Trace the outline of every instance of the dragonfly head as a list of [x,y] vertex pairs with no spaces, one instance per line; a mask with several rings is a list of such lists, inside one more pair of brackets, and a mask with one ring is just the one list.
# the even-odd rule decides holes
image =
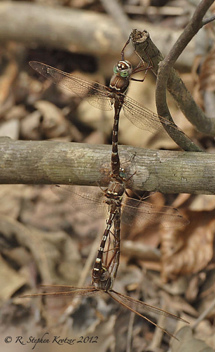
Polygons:
[[114,66],[113,70],[114,74],[121,76],[123,78],[129,78],[132,72],[132,66],[130,62],[126,60],[121,60]]

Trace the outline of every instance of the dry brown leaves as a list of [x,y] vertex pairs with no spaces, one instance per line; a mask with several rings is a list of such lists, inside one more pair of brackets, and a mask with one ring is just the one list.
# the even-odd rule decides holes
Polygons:
[[[195,82],[196,82],[194,90],[194,96],[196,101],[206,112],[210,117],[214,117],[214,102],[215,80],[215,45],[212,48],[205,58],[205,59],[200,55],[196,57],[194,62],[193,69],[193,74]],[[195,72],[200,70],[199,75]],[[204,60],[202,64],[203,58]]]
[[214,91],[215,89],[215,46],[214,46],[209,53],[206,58],[203,64],[202,63],[201,71],[199,77],[200,84],[200,88],[201,92],[203,90]]
[[196,273],[205,268],[212,258],[213,254],[213,243],[215,227],[215,211],[203,211],[199,212],[193,211],[185,212],[191,223],[184,229],[179,231],[167,230],[166,229],[161,231],[161,240],[162,262],[162,278],[165,282],[171,279],[175,279],[179,275],[186,275]]
[[[190,282],[198,291],[200,283],[206,279],[195,275],[207,267],[213,256],[213,244],[215,228],[215,222],[214,197],[201,195],[194,197],[190,197],[190,195],[181,195],[171,204],[177,207],[184,206],[184,210],[180,212],[191,222],[185,227],[178,228],[170,225],[170,227],[163,227],[161,222],[150,223],[141,229],[134,223],[132,227],[122,227],[125,232],[124,240],[122,243],[122,252],[124,255],[137,258],[142,261],[142,264],[149,269],[161,271],[162,281],[166,282],[177,279],[184,276],[194,275],[193,280],[190,277]],[[164,200],[163,195],[156,193],[149,199],[151,203],[164,205]],[[191,301],[193,294],[194,288],[191,294],[187,292]],[[160,242],[161,250],[159,253],[158,246]]]

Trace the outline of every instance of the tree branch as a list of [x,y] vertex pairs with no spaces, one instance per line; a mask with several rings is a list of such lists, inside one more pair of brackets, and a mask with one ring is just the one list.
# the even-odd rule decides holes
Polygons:
[[[27,45],[32,45],[35,49],[35,44],[49,48],[53,48],[62,49],[74,52],[101,55],[115,55],[119,56],[120,50],[123,46],[125,41],[120,33],[117,25],[109,16],[88,11],[75,10],[63,7],[54,7],[44,6],[36,3],[0,1],[0,43],[12,40],[24,43]],[[160,48],[165,55],[170,49],[182,31],[177,30],[171,30],[163,28],[162,32],[159,26],[157,27],[141,21],[130,21],[131,28],[142,28],[145,24],[153,37],[158,39],[160,44]],[[193,43],[187,48],[186,55],[182,55],[179,64],[189,67],[193,59]]]
[[[6,137],[0,139],[0,183],[5,184],[67,184],[96,185],[107,186],[109,181],[110,165],[111,146],[103,145],[95,145],[49,141],[14,141]],[[159,151],[136,148],[128,146],[120,146],[119,149],[122,166],[129,170],[129,174],[136,172],[132,178],[132,188],[137,190],[158,191],[165,193],[170,193],[215,194],[215,154],[166,151]]]
[[[204,24],[202,20],[206,12],[213,2],[212,0],[203,0],[198,6],[192,18],[164,60],[158,49],[150,39],[148,34],[146,31],[140,32],[132,32],[132,38],[135,49],[144,61],[149,61],[149,56],[152,61],[153,65],[152,71],[157,75],[156,102],[157,104],[158,114],[169,119],[171,121],[173,121],[168,108],[166,100],[166,87],[178,104],[181,110],[190,122],[201,132],[214,136],[215,134],[215,120],[207,117],[196,104],[191,95],[178,75],[172,66],[193,37]],[[196,151],[200,151],[202,150],[185,139],[183,135],[176,134],[174,130],[170,128],[168,131],[169,134],[175,141],[179,145],[185,150]]]
[[198,31],[202,28],[204,24],[203,22],[203,18],[206,13],[211,5],[213,4],[214,0],[202,0],[196,8],[195,12],[194,12],[193,16],[176,42],[166,57],[164,61],[170,65],[168,66],[172,66],[181,54],[190,41],[191,41]]
[[[156,97],[157,109],[159,116],[164,117],[171,122],[171,125],[163,124],[163,126],[172,139],[184,150],[198,152],[202,151],[202,149],[193,143],[182,131],[178,129],[173,120],[168,108],[166,101],[166,87],[161,89],[157,87],[167,78],[165,77],[163,78],[157,77],[157,84]],[[131,34],[131,39],[136,51],[144,61],[149,62],[151,61],[152,67],[152,72],[157,76],[159,64],[163,62],[163,57],[159,50],[152,41],[150,37],[148,32],[145,30],[141,32],[137,30],[133,30]],[[173,96],[180,106],[181,111],[186,101],[185,96],[187,99],[188,93],[192,99],[190,94],[187,90],[182,81],[174,69],[171,69],[168,82],[168,90],[170,86],[171,88],[170,92]],[[182,89],[183,96],[180,95]],[[176,128],[172,128],[173,124]],[[182,104],[180,105],[179,100]],[[162,72],[160,73],[162,77]],[[162,118],[161,121],[162,124]]]

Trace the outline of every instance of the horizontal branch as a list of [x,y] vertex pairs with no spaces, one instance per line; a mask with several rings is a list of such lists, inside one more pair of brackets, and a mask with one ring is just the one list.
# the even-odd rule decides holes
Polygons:
[[[50,141],[14,141],[7,137],[0,138],[0,184],[65,184],[96,185],[107,186],[109,180],[110,166],[111,146],[105,145],[94,145],[74,143]],[[129,171],[129,175],[134,174],[132,178],[132,188],[137,190],[158,191],[165,193],[215,194],[215,154],[211,154],[194,152],[183,152],[150,150],[128,146],[120,146],[119,149],[122,167]]]
[[[101,55],[118,55],[126,40],[122,36],[116,22],[106,15],[88,11],[76,10],[64,7],[54,7],[44,6],[37,3],[0,1],[0,42],[6,42],[12,40],[24,43],[28,45],[38,45],[51,48],[62,49],[74,52]],[[147,28],[154,40],[159,43],[159,47],[165,56],[168,52],[182,31],[165,28],[161,28],[142,21],[130,21],[131,28]],[[190,67],[194,57],[194,45],[192,44],[186,49],[186,53],[181,56],[178,63],[185,66]],[[131,32],[128,30],[127,38]]]

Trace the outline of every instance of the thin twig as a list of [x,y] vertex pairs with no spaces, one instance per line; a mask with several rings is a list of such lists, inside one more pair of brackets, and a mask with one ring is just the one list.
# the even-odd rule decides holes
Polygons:
[[129,20],[120,3],[114,0],[101,0],[102,3],[107,13],[109,13],[114,20],[114,22],[118,25],[125,40],[126,41],[128,37],[129,33],[131,29],[132,28]]
[[[94,263],[95,259],[99,246],[100,241],[101,243],[101,233],[103,232],[98,231],[98,233],[96,237],[92,246],[91,252],[86,261],[79,280],[77,286],[78,287],[84,287],[86,281],[87,275],[88,277],[89,272],[93,266],[93,261]],[[81,296],[77,296],[75,297],[74,297],[71,304],[69,305],[61,316],[59,320],[60,324],[64,323],[74,310],[74,306],[75,308],[81,301]]]
[[215,15],[213,16],[212,16],[209,18],[202,21],[203,25],[205,25],[215,20]]
[[[126,346],[126,352],[131,352],[132,350],[132,336],[134,323],[135,317],[136,316],[135,312],[131,312],[130,315],[128,327],[127,337]],[[139,286],[137,292],[136,290],[135,297],[133,298],[137,299],[140,294],[140,288]]]
[[162,7],[150,6],[145,7],[138,5],[124,5],[124,9],[127,13],[139,15],[141,14],[145,14],[149,16],[153,15],[154,16],[182,16],[186,14],[186,9],[185,9],[181,7],[166,6]]
[[89,255],[85,263],[85,265],[81,273],[80,278],[78,282],[78,287],[83,287],[90,270],[92,269],[94,261],[95,261],[96,255],[98,251],[99,245],[100,244],[103,231],[98,231],[98,233],[95,239],[93,244]]
[[[148,347],[149,350],[155,350],[160,346],[162,339],[163,335],[163,331],[156,327],[155,330],[152,341]],[[166,317],[164,315],[160,315],[158,320],[157,324],[161,326],[164,326],[165,320],[166,322]],[[163,303],[161,308],[165,310],[168,309],[167,302],[163,300]]]
[[128,326],[127,338],[126,345],[126,352],[131,352],[132,350],[132,338],[133,328],[135,316],[136,316],[134,312],[131,312],[130,315]]
[[122,244],[121,245],[121,253],[128,256],[137,258],[141,260],[157,262],[161,261],[160,260],[161,255],[159,249],[151,247],[139,242],[129,241],[124,240]]
[[192,330],[195,330],[198,325],[208,314],[209,313],[214,309],[215,305],[215,298],[211,303],[208,308],[205,309],[196,321],[192,326]]
[[171,66],[173,65],[187,45],[200,29],[204,26],[203,19],[204,16],[207,11],[212,4],[213,4],[214,0],[202,0],[198,6],[197,7],[191,19],[180,36],[175,44],[172,48],[169,53],[166,57],[164,61],[170,65]]

